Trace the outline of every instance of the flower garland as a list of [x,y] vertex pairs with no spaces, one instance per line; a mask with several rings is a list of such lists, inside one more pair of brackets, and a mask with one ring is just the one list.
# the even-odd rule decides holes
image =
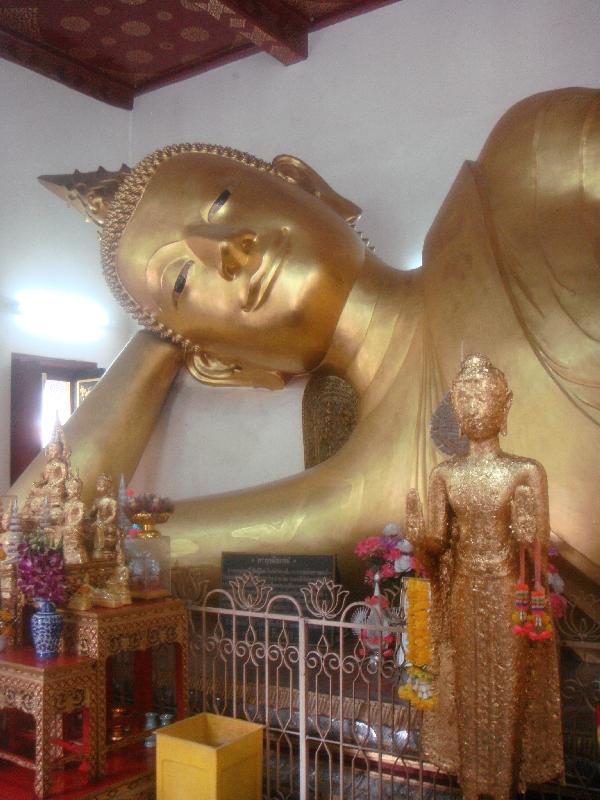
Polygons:
[[519,576],[515,591],[515,610],[512,615],[513,631],[516,635],[525,637],[532,641],[541,641],[553,639],[554,634],[553,617],[558,620],[564,616],[567,604],[564,594],[564,581],[560,576],[552,559],[557,554],[555,548],[550,548],[548,553],[547,578],[549,590],[549,599],[541,582],[541,547],[538,540],[533,544],[534,585],[531,591],[525,577],[526,569],[525,561],[526,549],[522,544],[519,554]]
[[430,623],[430,611],[431,601],[430,584],[428,580],[417,578],[407,578],[405,583],[407,604],[406,615],[408,643],[406,653],[409,664],[407,668],[408,680],[398,691],[399,697],[407,700],[414,706],[423,710],[429,709],[436,703],[433,694],[433,677],[431,672],[432,650],[432,641]]

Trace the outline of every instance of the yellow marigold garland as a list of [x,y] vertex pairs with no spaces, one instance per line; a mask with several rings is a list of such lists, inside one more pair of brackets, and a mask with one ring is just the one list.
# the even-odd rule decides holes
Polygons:
[[408,680],[398,691],[399,697],[409,701],[415,707],[426,710],[432,707],[436,701],[433,695],[432,676],[430,670],[432,655],[432,645],[430,625],[430,581],[418,578],[406,578],[406,597],[407,601],[406,618],[406,627],[408,640],[406,654],[409,664],[407,668]]

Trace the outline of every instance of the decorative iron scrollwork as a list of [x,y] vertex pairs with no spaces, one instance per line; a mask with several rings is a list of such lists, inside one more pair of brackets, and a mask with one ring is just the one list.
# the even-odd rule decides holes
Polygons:
[[339,584],[330,579],[323,578],[309,583],[307,587],[301,589],[301,590],[307,610],[316,617],[324,619],[334,619],[341,615],[349,595],[349,591],[345,589]]
[[263,610],[267,604],[273,591],[272,587],[268,585],[264,579],[258,576],[246,573],[230,581],[231,591],[234,601],[236,607],[240,609],[257,612]]

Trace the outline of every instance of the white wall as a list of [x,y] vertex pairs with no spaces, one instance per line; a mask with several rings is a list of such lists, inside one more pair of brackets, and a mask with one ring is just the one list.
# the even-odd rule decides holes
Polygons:
[[107,310],[110,322],[103,337],[94,343],[59,343],[25,334],[16,326],[13,314],[0,310],[0,494],[5,492],[9,482],[10,382],[10,352],[22,352],[45,356],[96,361],[106,367],[131,335],[132,325],[114,302],[101,276],[98,245],[95,227],[84,223],[83,218],[65,206],[35,179],[40,175],[94,169],[99,165],[114,169],[129,158],[130,113],[110,107],[6,61],[0,61],[0,298],[13,299],[20,290],[28,288],[51,289],[74,292],[94,299]]
[[[364,207],[363,226],[384,259],[399,267],[417,267],[424,237],[463,160],[476,157],[495,121],[517,100],[539,91],[572,85],[598,86],[600,73],[600,4],[595,0],[407,0],[310,35],[309,61],[286,68],[263,54],[137,98],[134,111],[133,154],[137,160],[156,147],[180,141],[203,141],[235,146],[267,159],[286,151],[306,159],[339,191]],[[289,474],[302,468],[300,387],[268,396],[259,390],[234,392],[200,387],[187,378],[156,433],[136,477],[135,484],[181,497],[232,489]]]

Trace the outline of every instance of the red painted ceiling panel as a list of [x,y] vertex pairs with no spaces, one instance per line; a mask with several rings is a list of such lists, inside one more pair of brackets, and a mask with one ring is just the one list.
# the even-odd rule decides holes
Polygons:
[[285,64],[306,58],[306,37],[309,30],[382,6],[393,0],[358,2],[350,0],[261,0],[86,0],[0,0],[0,55],[108,102],[131,107],[135,93],[174,81],[261,49]]

